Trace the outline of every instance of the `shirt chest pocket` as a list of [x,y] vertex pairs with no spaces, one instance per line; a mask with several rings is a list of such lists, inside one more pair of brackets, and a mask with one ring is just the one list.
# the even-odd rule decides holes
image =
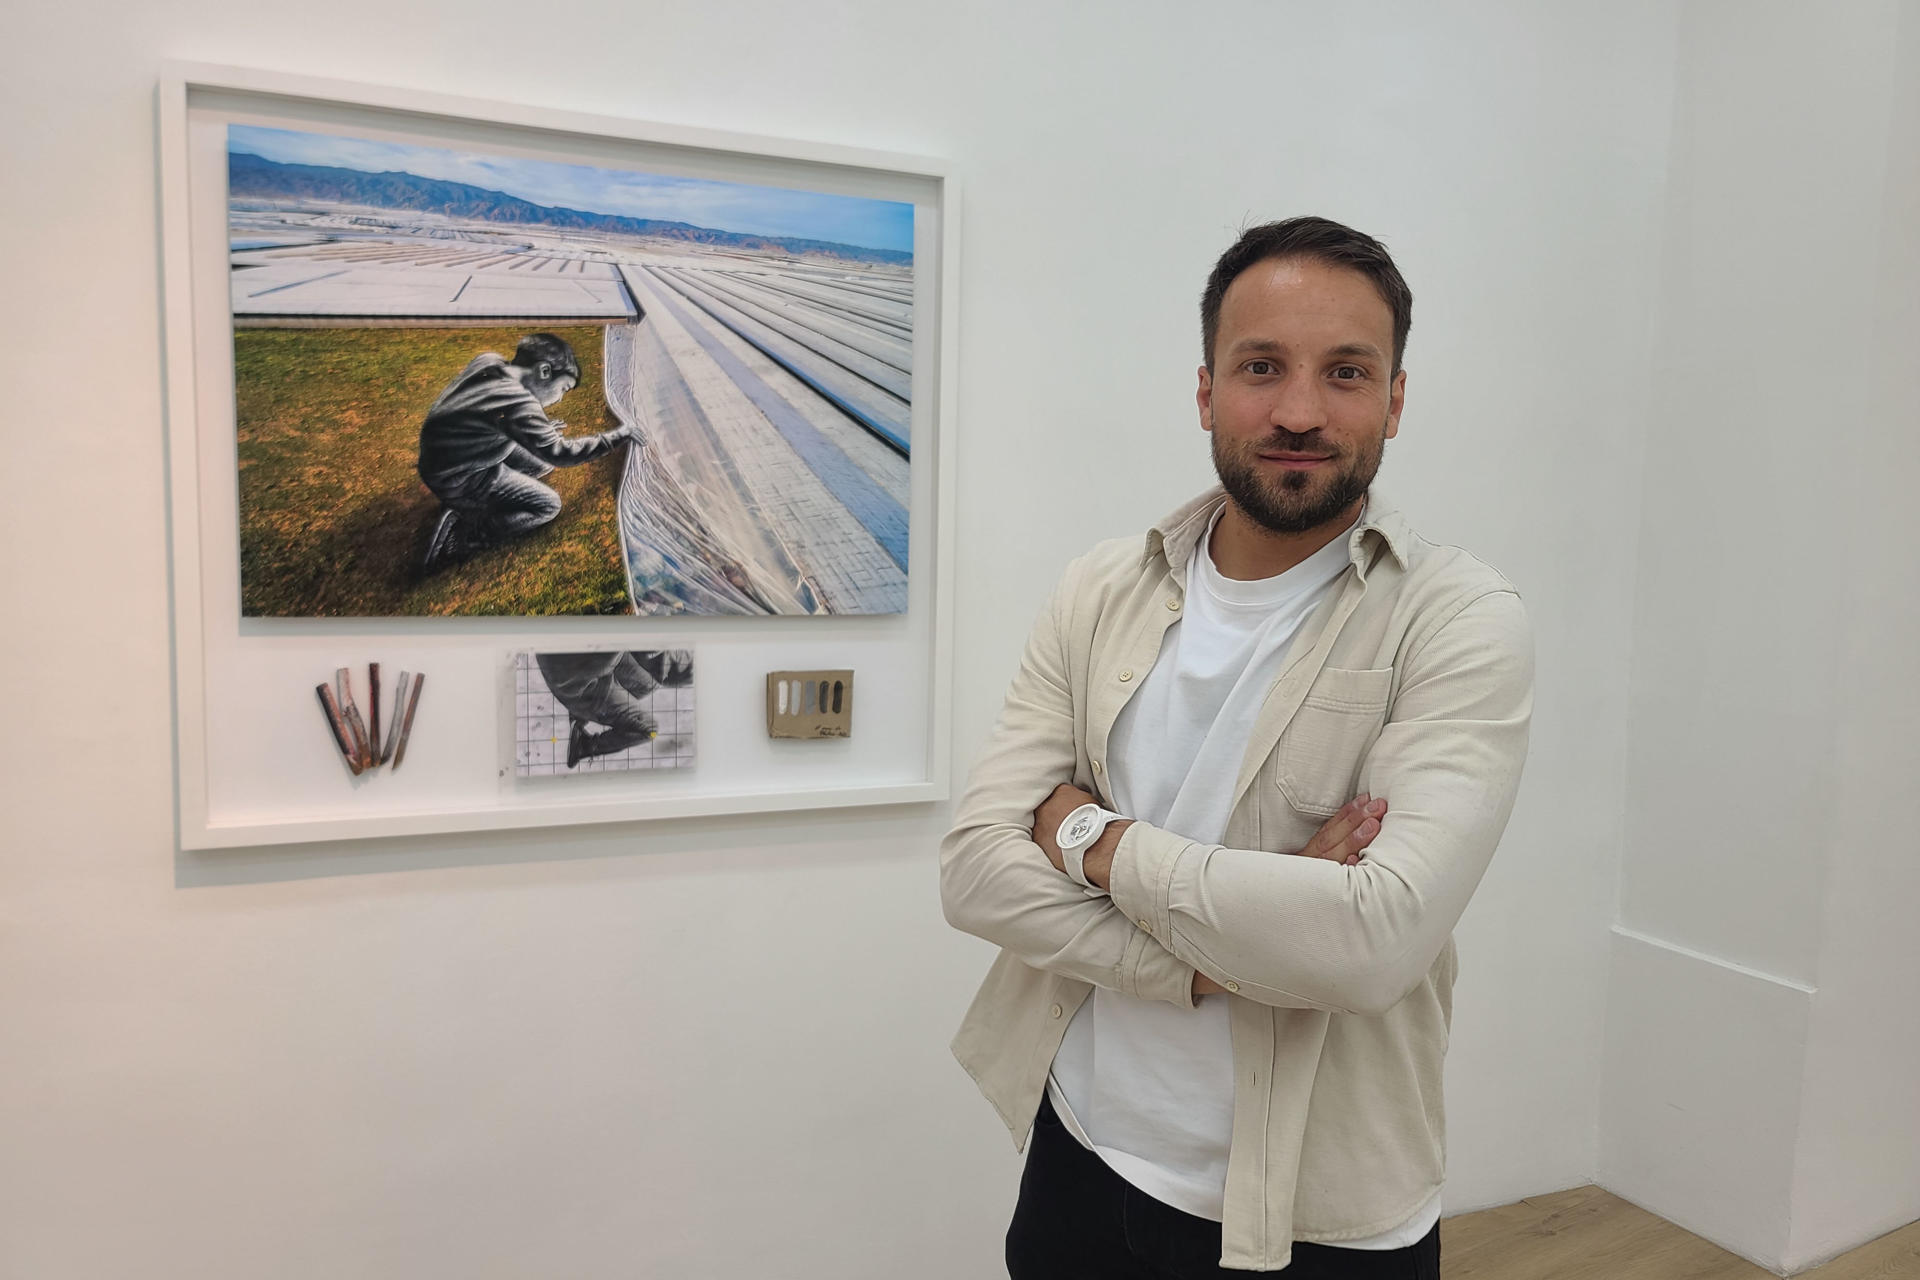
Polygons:
[[1274,777],[1286,803],[1298,813],[1328,817],[1355,796],[1361,761],[1383,727],[1391,691],[1393,669],[1324,669],[1318,674],[1304,700],[1289,723],[1276,748]]

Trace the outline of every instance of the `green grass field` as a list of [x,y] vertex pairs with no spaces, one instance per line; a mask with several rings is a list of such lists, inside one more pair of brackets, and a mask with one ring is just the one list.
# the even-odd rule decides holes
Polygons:
[[[488,350],[510,357],[524,330],[508,328],[366,328],[240,329],[235,336],[243,613],[251,617],[618,614],[629,610],[616,525],[616,490],[624,450],[545,478],[565,502],[558,519],[533,534],[425,577],[418,568],[440,506],[415,473],[420,423],[432,401],[475,355]],[[581,367],[581,384],[549,412],[566,422],[568,436],[597,433],[619,425],[602,397],[602,331],[596,326],[550,329],[573,345]]]

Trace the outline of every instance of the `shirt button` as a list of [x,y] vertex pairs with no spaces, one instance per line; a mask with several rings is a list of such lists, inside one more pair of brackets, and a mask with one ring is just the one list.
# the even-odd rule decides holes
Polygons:
[[1230,993],[1238,993],[1240,989],[1239,985],[1236,981],[1230,980],[1224,984],[1226,990]]
[[1178,611],[1181,607],[1180,601],[1176,598],[1170,598],[1166,603],[1166,608],[1170,611]]
[[1151,931],[1151,924],[1149,920],[1145,918],[1141,918],[1138,922],[1139,926],[1144,930]]
[[1103,766],[1101,761],[1096,759],[1092,763],[1092,769],[1097,774],[1103,772]]
[[1129,682],[1133,677],[1133,672],[1129,669],[1125,669],[1119,673],[1118,679],[1122,682]]
[[1063,1016],[1063,1009],[1061,1005],[1056,1003],[1051,1006],[1050,1015],[1052,1018],[1057,1019]]

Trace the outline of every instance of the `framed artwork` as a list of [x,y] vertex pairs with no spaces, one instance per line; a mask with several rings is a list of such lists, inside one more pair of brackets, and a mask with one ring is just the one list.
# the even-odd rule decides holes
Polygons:
[[227,218],[238,454],[242,611],[250,617],[369,617],[458,614],[897,613],[906,607],[915,277],[911,202],[753,184],[332,131],[231,124],[227,128]]
[[[958,184],[941,161],[237,69],[170,66],[159,94],[183,847],[938,798],[945,793]],[[661,764],[564,763],[566,741],[550,711],[544,749],[578,786],[530,788],[517,700],[540,655],[612,651],[655,655],[700,650],[700,764],[693,765],[691,727]],[[285,702],[343,663],[377,658],[434,676],[434,707],[407,759],[411,786],[357,791],[334,769],[298,767],[317,735]],[[730,742],[764,734],[763,672],[809,665],[874,671],[870,704],[901,711],[833,765]]]

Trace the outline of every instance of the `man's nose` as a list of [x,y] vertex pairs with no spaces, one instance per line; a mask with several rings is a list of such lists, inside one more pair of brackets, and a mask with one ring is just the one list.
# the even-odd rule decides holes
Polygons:
[[1296,434],[1300,434],[1327,427],[1329,419],[1326,391],[1315,378],[1289,377],[1277,389],[1270,408],[1269,424]]

